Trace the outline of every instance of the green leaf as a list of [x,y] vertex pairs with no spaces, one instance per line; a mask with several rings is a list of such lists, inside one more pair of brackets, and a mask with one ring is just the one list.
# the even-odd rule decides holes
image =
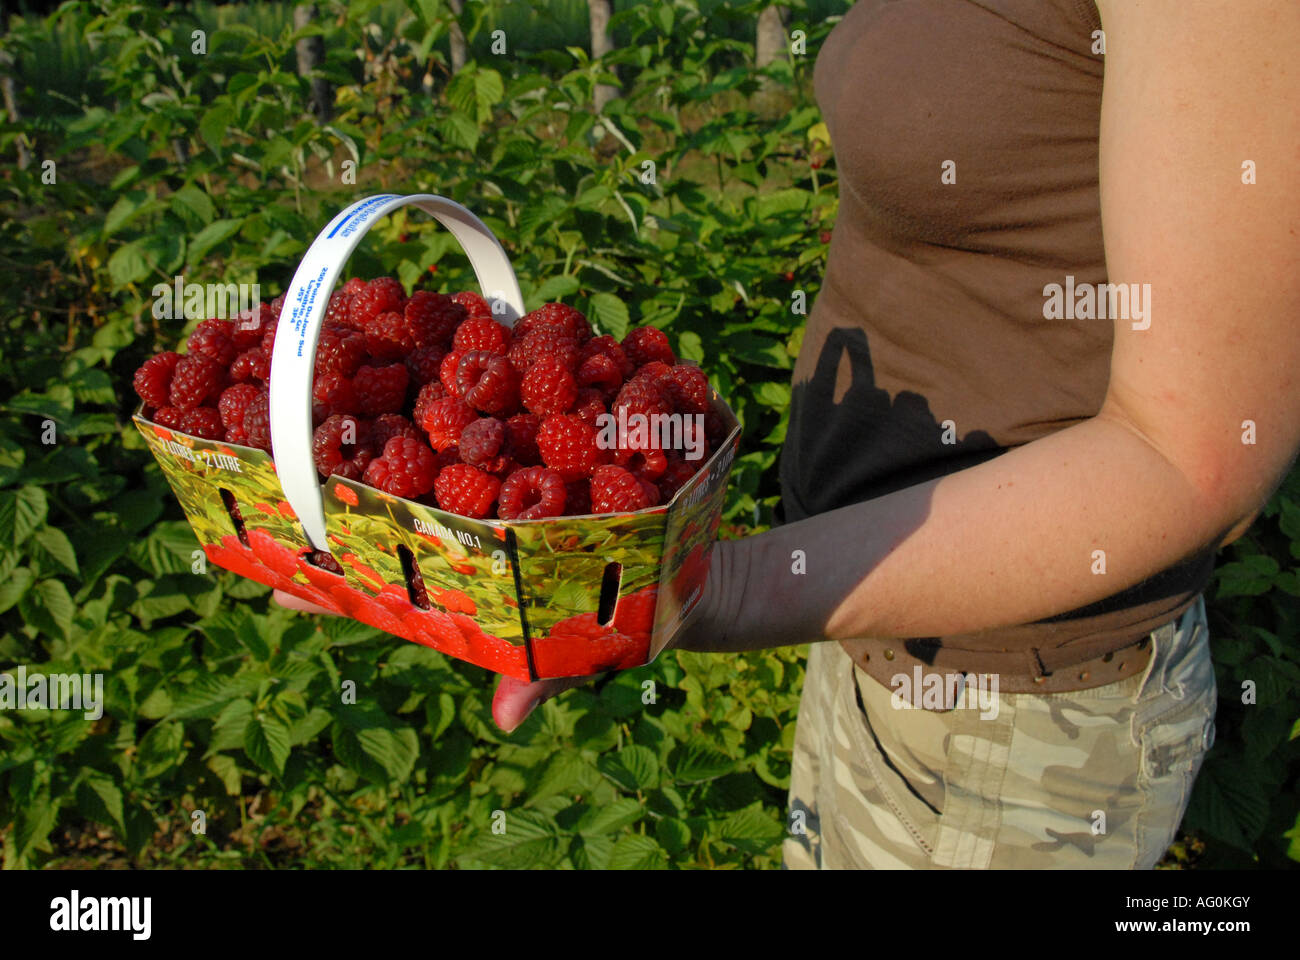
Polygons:
[[1226,757],[1206,761],[1195,784],[1183,829],[1199,829],[1241,850],[1250,850],[1255,841],[1262,833],[1268,818],[1270,791],[1267,784],[1261,783],[1256,773],[1239,758]]
[[626,335],[630,321],[627,306],[617,295],[605,292],[596,292],[589,299],[588,311],[591,319],[601,333],[610,335],[619,340]]
[[518,869],[555,866],[563,857],[568,845],[568,838],[562,835],[553,817],[525,810],[502,811],[502,818],[493,817],[493,822],[502,824],[504,833],[491,833],[491,825],[486,826],[478,839],[463,851],[463,856],[479,862]]
[[75,606],[64,584],[57,579],[45,579],[36,584],[34,594],[40,607],[47,612],[66,639],[70,638]]
[[173,208],[204,224],[210,223],[215,215],[215,208],[208,194],[192,183],[188,183],[173,194],[170,201]]
[[67,572],[75,576],[79,573],[75,552],[70,541],[63,531],[55,527],[46,526],[37,531],[33,538],[50,557]]
[[579,833],[595,836],[617,832],[639,820],[644,810],[641,803],[631,798],[620,798],[611,803],[598,805],[583,816],[577,827]]
[[419,752],[418,739],[414,731],[408,728],[395,729],[371,728],[355,733],[362,750],[382,767],[392,781],[402,784],[409,779]]
[[109,259],[107,268],[116,290],[143,280],[148,276],[150,268],[139,241],[132,241],[118,248]]
[[676,782],[689,784],[704,782],[729,773],[734,769],[735,761],[713,748],[709,743],[698,738],[693,738],[683,744],[679,744],[674,751],[672,765],[673,777]]
[[683,853],[691,842],[692,835],[689,826],[680,819],[672,818],[664,818],[657,822],[655,828],[655,836],[658,841],[668,853],[676,855]]
[[152,727],[140,742],[135,762],[138,777],[146,781],[159,778],[181,762],[184,750],[184,731],[180,722],[168,722],[164,721]]
[[29,866],[29,858],[35,847],[46,839],[57,821],[58,805],[50,801],[49,797],[43,795],[36,802],[25,805],[18,813],[15,823],[13,843],[6,843],[4,850],[4,868],[11,869]]
[[255,710],[255,706],[249,699],[232,700],[222,709],[213,724],[212,735],[207,752],[209,756],[224,750],[242,749],[246,730]]
[[14,569],[7,579],[0,583],[0,614],[9,609],[25,595],[34,582],[34,576],[31,570],[25,567],[19,567]]
[[208,769],[212,771],[222,783],[228,796],[239,796],[242,791],[242,773],[235,759],[227,754],[218,754],[209,758],[207,762]]
[[111,777],[97,771],[90,771],[82,779],[77,788],[77,802],[79,810],[86,816],[93,820],[117,827],[123,837],[126,832],[123,804],[123,797],[120,789]]
[[765,852],[784,836],[784,827],[763,812],[761,802],[732,813],[721,825],[718,832],[722,839],[744,851],[753,854]]
[[201,264],[210,250],[234,236],[244,226],[245,218],[216,220],[206,226],[190,241],[187,253],[187,261],[192,267]]
[[638,745],[630,745],[613,754],[604,754],[597,762],[597,767],[601,773],[608,777],[624,790],[633,791],[647,790],[657,786],[659,779],[659,766],[657,757],[649,748]]
[[263,769],[278,776],[283,776],[284,769],[290,750],[290,736],[288,727],[272,714],[263,713],[251,717],[245,729],[243,746],[246,753],[253,762]]
[[173,707],[167,719],[199,718],[217,715],[227,703],[257,690],[261,678],[247,674],[232,677],[208,673],[204,673],[173,698]]
[[44,522],[48,512],[48,502],[44,490],[35,486],[25,486],[16,491],[12,490],[0,491],[0,530],[7,528],[13,530],[13,545],[19,546]]
[[579,288],[578,280],[573,276],[561,274],[549,278],[534,291],[533,298],[538,306],[547,303],[556,302],[577,292]]
[[328,711],[321,708],[314,708],[304,716],[293,722],[289,728],[291,745],[297,746],[312,740],[323,730],[331,724],[332,716]]
[[221,156],[226,131],[233,121],[234,117],[234,108],[228,103],[219,103],[209,108],[199,122],[199,132],[204,141],[217,156]]
[[667,868],[667,858],[665,852],[653,838],[640,835],[630,835],[622,838],[616,843],[610,857],[608,867],[612,870],[661,870]]

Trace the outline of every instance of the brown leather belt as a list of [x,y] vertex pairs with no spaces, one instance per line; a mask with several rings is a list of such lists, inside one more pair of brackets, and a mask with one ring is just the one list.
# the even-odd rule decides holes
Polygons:
[[[973,670],[961,668],[960,657],[963,652],[970,652],[985,662],[1000,654],[989,651],[942,650],[937,658],[944,662],[928,664],[908,653],[898,639],[880,640],[865,638],[840,641],[842,647],[859,668],[889,689],[895,689],[892,679],[900,674],[913,678],[915,666],[920,666],[922,675],[997,674],[999,692],[1044,694],[1082,690],[1109,684],[1143,673],[1151,657],[1151,636],[1147,635],[1129,645],[1082,662],[1046,672],[1037,656],[1013,655],[1007,657],[1009,669],[999,670],[983,666]],[[1024,669],[1027,661],[1033,661],[1030,670]]]

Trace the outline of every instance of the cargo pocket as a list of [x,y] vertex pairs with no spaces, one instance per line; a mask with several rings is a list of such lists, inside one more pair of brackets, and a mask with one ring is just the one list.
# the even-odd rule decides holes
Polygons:
[[[916,789],[896,767],[872,725],[869,711],[859,689],[858,676],[850,661],[850,668],[841,688],[842,704],[854,755],[870,782],[862,784],[864,801],[883,807],[875,816],[880,817],[886,809],[896,821],[896,828],[884,827],[878,821],[868,826],[865,822],[860,825],[871,834],[874,845],[886,847],[892,856],[912,867],[923,865],[915,860],[928,861],[933,854],[939,813]],[[875,680],[864,675],[862,682],[876,684]]]
[[1134,869],[1150,869],[1159,861],[1172,841],[1186,809],[1195,778],[1214,739],[1214,717],[1217,693],[1203,621],[1190,625],[1191,638],[1175,637],[1167,654],[1159,649],[1159,638],[1153,658],[1167,657],[1162,684],[1142,697],[1134,718],[1134,739],[1140,749],[1140,766],[1137,779],[1143,805],[1137,819]]

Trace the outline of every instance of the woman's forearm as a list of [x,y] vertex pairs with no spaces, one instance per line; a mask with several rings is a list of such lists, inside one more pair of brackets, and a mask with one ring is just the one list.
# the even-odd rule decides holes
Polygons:
[[1031,622],[1092,603],[1135,584],[1224,536],[1242,511],[1201,490],[1141,436],[1116,420],[1094,418],[1013,450],[973,468],[741,540],[719,543],[701,616],[689,627],[681,646],[701,650],[756,649],[817,640],[862,637],[934,637]]

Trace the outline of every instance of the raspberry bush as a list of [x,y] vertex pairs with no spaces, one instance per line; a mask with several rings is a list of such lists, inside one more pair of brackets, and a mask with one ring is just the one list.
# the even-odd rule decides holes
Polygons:
[[[837,202],[836,169],[810,91],[812,58],[847,0],[791,0],[787,21],[805,31],[809,55],[770,66],[763,92],[753,69],[756,5],[616,4],[616,53],[601,64],[586,59],[587,24],[522,4],[465,4],[466,65],[450,70],[448,4],[317,4],[335,113],[325,125],[308,114],[309,81],[296,76],[291,8],[277,4],[160,6],[90,1],[8,18],[4,38],[21,124],[0,123],[0,179],[11,215],[0,224],[0,254],[13,281],[0,289],[0,667],[105,673],[103,717],[53,711],[0,711],[0,839],[4,865],[372,867],[769,867],[778,862],[802,659],[796,648],[740,657],[678,653],[551,701],[511,736],[490,724],[491,678],[482,670],[350,620],[297,616],[268,603],[269,586],[196,564],[197,542],[128,414],[137,401],[131,378],[149,355],[177,351],[207,316],[156,318],[152,286],[180,274],[199,282],[260,282],[265,298],[283,287],[319,226],[356,196],[381,192],[441,192],[473,208],[503,240],[531,311],[561,300],[590,321],[591,340],[562,316],[545,337],[515,331],[506,359],[577,356],[574,419],[581,424],[616,400],[638,362],[621,345],[636,325],[663,331],[674,357],[699,363],[745,425],[722,530],[770,522],[793,361],[821,278]],[[1219,732],[1169,864],[1276,868],[1300,860],[1300,766],[1290,738],[1300,711],[1296,564],[1300,554],[1300,489],[1294,473],[1249,534],[1226,550],[1208,603],[1220,690],[1258,682],[1258,704],[1220,701]],[[431,440],[439,469],[461,461],[455,440],[481,412],[465,406],[441,372],[458,313],[491,321],[468,267],[445,231],[409,209],[380,222],[350,264],[364,278],[392,272],[409,297],[399,325],[388,308],[358,329],[345,308],[359,281],[335,295],[330,371],[351,380],[361,368],[404,363],[409,377],[399,412]],[[265,443],[264,378],[270,335],[236,331],[228,385],[197,403]],[[671,452],[640,451],[618,466],[668,492],[694,471]],[[496,416],[520,467],[539,468],[542,414]],[[426,631],[463,643],[464,598],[430,593]],[[361,433],[315,450],[360,477],[381,452]],[[555,501],[555,483],[528,477],[498,491],[509,511]],[[262,538],[227,549],[263,571],[289,566]],[[676,408],[699,394],[691,373],[659,381]],[[596,112],[591,95],[617,64],[621,94]],[[489,829],[493,810],[507,809],[519,843],[502,845]],[[586,509],[592,481],[564,481],[566,507]],[[170,379],[155,419],[178,430],[188,410],[170,405]],[[198,353],[220,364],[230,350],[218,333]],[[341,680],[366,692],[355,706],[338,705]],[[303,574],[329,591],[326,559]],[[191,811],[207,812],[207,836],[190,834]],[[496,28],[510,36],[509,57],[490,50]],[[190,54],[194,29],[210,38],[206,56]]]

